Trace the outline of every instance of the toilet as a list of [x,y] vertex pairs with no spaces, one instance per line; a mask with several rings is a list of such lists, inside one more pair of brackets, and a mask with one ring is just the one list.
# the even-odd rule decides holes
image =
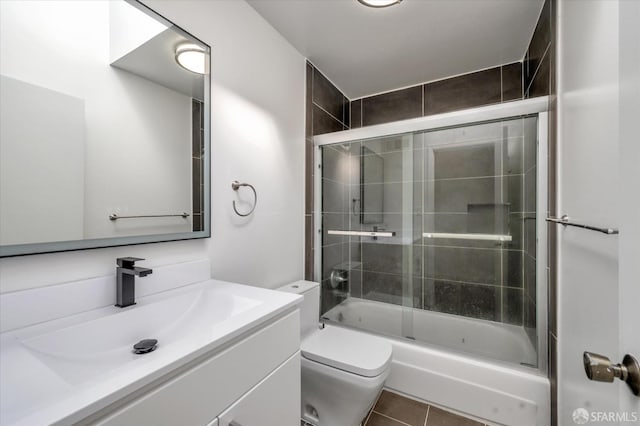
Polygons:
[[320,326],[319,317],[320,288],[318,283],[307,281],[298,281],[280,288],[279,290],[300,294],[305,298],[300,306],[301,330],[301,372],[302,382],[301,415],[303,420],[315,426],[359,426],[377,398],[390,371],[392,348],[391,344],[384,339],[350,329],[330,325]]

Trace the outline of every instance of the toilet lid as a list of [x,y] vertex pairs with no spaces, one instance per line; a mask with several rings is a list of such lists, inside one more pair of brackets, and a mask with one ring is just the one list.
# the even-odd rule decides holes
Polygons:
[[326,326],[326,327],[313,333],[302,341],[301,346],[302,356],[310,360],[366,377],[374,377],[383,373],[391,362],[392,346],[387,340],[352,330],[339,327]]

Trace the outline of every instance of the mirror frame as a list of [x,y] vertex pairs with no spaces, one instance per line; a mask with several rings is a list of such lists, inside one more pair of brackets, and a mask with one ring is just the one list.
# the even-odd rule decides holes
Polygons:
[[[92,239],[49,242],[9,245],[0,246],[0,258],[18,256],[82,250],[131,245],[197,239],[210,238],[211,234],[211,193],[211,175],[210,171],[211,155],[211,72],[204,75],[204,144],[203,161],[204,197],[203,201],[204,209],[204,216],[203,220],[204,230],[192,232],[115,237]],[[137,0],[122,0],[150,15],[187,37],[197,41],[209,49],[207,69],[211,70],[211,46],[201,40]],[[190,145],[192,141],[187,141]]]

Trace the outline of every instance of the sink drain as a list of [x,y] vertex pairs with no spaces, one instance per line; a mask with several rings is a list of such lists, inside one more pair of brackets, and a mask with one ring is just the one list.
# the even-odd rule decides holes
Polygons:
[[145,354],[154,351],[157,347],[157,343],[158,343],[157,339],[144,339],[133,345],[133,352],[136,354]]

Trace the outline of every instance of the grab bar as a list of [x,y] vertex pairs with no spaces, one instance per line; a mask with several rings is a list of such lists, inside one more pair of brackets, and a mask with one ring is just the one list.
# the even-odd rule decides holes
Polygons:
[[254,211],[256,207],[257,203],[257,193],[253,185],[246,183],[241,183],[237,181],[232,181],[232,190],[238,191],[240,187],[249,187],[253,191],[254,197],[254,201],[253,206],[249,212],[245,214],[238,211],[236,207],[236,202],[234,199],[232,202],[233,209],[235,213],[239,216],[244,217],[251,215]]
[[141,218],[148,218],[171,217],[179,217],[186,218],[190,216],[188,213],[184,212],[180,214],[151,215],[140,215],[122,216],[118,215],[115,213],[110,214],[109,217],[110,220],[113,221],[120,219]]
[[451,239],[474,240],[498,241],[503,242],[508,242],[512,241],[512,235],[487,234],[483,234],[473,233],[469,234],[459,233],[423,233],[423,237],[433,239],[442,238]]
[[564,215],[560,218],[556,218],[552,217],[546,218],[546,221],[554,223],[561,224],[565,226],[571,226],[599,232],[609,235],[618,235],[620,231],[616,228],[605,228],[588,225],[578,223],[570,222],[570,219],[568,215]]
[[355,231],[333,230],[327,230],[328,235],[358,236],[379,237],[392,237],[396,235],[396,231]]

